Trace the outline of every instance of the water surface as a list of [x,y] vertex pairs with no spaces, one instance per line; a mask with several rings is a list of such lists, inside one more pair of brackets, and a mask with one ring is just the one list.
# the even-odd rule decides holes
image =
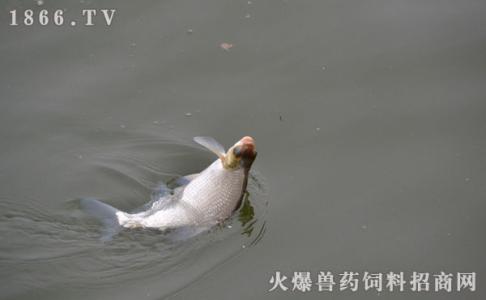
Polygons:
[[[446,293],[424,292],[418,296],[428,299],[483,299],[486,244],[485,234],[486,60],[485,1],[221,1],[45,1],[41,7],[50,10],[65,8],[67,15],[77,15],[82,8],[117,8],[112,26],[8,27],[9,10],[38,9],[36,1],[5,1],[1,4],[0,85],[0,296],[5,299],[268,299],[377,298],[373,291],[319,293],[270,291],[270,277],[280,270],[288,276],[297,271],[368,272],[478,272],[477,292]],[[249,237],[237,215],[226,226],[186,241],[173,241],[160,233],[140,231],[124,232],[106,244],[99,240],[99,224],[83,217],[75,201],[83,197],[95,197],[123,209],[134,209],[149,201],[154,187],[176,176],[200,171],[215,158],[191,144],[192,136],[211,135],[228,146],[246,134],[255,137],[259,154],[254,166],[255,176],[250,183],[250,199],[258,222]],[[402,293],[381,292],[381,297],[407,299],[418,295],[408,290]],[[219,47],[223,43],[234,45],[228,51]]]

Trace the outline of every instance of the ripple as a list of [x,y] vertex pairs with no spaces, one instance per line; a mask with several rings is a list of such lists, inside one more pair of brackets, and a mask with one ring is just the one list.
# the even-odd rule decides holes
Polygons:
[[[265,216],[267,208],[264,178],[256,171],[251,171],[249,181],[248,190],[241,208],[223,224],[189,239],[184,237],[185,232],[175,231],[164,234],[156,230],[124,230],[108,242],[100,241],[100,224],[81,213],[77,199],[67,200],[64,206],[54,210],[43,207],[38,199],[28,199],[24,201],[14,201],[8,197],[0,198],[0,236],[7,242],[0,246],[0,273],[4,279],[6,296],[14,296],[40,289],[49,293],[57,293],[56,287],[62,284],[64,292],[77,290],[84,291],[88,286],[91,291],[123,286],[128,287],[149,282],[157,282],[168,295],[188,285],[219,265],[260,241],[265,233]],[[85,176],[94,176],[101,185],[106,181],[107,186],[137,190],[139,195],[148,197],[141,199],[132,199],[130,203],[142,203],[150,201],[150,196],[161,183],[166,183],[180,175],[198,172],[211,163],[206,152],[191,145],[154,139],[132,139],[124,142],[107,144],[101,147],[80,150],[86,159],[82,161],[90,166]],[[123,206],[115,190],[112,195],[108,194],[111,204],[118,207]],[[91,192],[87,185],[85,195]],[[171,279],[177,273],[179,280]]]

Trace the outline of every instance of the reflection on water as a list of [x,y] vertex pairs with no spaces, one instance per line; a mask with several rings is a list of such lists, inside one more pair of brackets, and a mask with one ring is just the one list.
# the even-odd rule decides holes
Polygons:
[[239,212],[238,219],[241,223],[243,230],[242,234],[247,234],[245,235],[250,236],[253,231],[253,226],[256,221],[255,217],[254,219],[255,214],[254,209],[250,202],[249,197],[249,193],[245,191],[243,202]]
[[[266,204],[263,198],[263,190],[260,176],[252,172],[242,207],[229,219],[222,224],[197,235],[184,229],[163,232],[146,229],[124,230],[107,242],[100,241],[100,224],[79,210],[78,200],[70,200],[58,211],[50,211],[39,205],[39,201],[17,202],[12,199],[3,199],[0,203],[0,235],[10,242],[0,247],[0,259],[7,294],[12,296],[27,293],[40,287],[48,294],[55,293],[55,286],[61,285],[73,288],[86,286],[104,288],[124,282],[132,282],[156,275],[161,277],[170,276],[175,269],[184,270],[182,265],[190,261],[197,266],[199,253],[210,253],[217,247],[226,248],[226,255],[215,256],[212,267],[238,252],[247,245],[253,245],[261,236],[253,234],[255,227],[262,233]],[[164,184],[179,176],[176,169],[181,165],[193,173],[199,170],[190,165],[194,162],[197,167],[210,163],[201,149],[169,141],[141,140],[84,151],[93,159],[87,160],[92,164],[91,175],[113,187],[113,182],[122,189],[128,187],[136,192],[130,196],[116,198],[117,191],[99,199],[118,207],[123,206],[132,210],[155,195],[166,192]],[[197,271],[179,282],[178,286],[186,284],[199,276]],[[85,194],[91,194],[90,186],[86,186]],[[47,267],[56,271],[45,273]],[[200,268],[199,274],[204,273],[204,268]],[[177,287],[172,284],[168,291]]]
[[257,222],[259,221],[255,216],[255,212],[254,208],[251,203],[250,198],[250,192],[245,192],[242,206],[239,211],[238,219],[241,224],[242,230],[241,234],[248,237],[252,236],[255,228],[258,228],[258,233],[254,235],[253,239],[249,245],[254,245],[258,243],[263,237],[265,233],[266,229],[264,220],[261,225]]

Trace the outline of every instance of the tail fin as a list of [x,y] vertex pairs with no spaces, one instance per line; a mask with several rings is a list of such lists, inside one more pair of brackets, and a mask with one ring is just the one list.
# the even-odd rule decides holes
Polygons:
[[109,205],[95,199],[91,198],[85,198],[80,200],[80,208],[90,215],[96,218],[103,226],[101,231],[102,235],[101,240],[104,241],[108,241],[120,231],[122,227],[120,225],[117,214],[119,210]]

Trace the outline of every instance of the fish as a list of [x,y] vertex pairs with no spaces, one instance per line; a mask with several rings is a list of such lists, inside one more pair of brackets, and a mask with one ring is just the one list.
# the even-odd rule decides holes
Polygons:
[[225,221],[240,207],[248,184],[249,172],[257,155],[254,138],[248,136],[244,136],[226,151],[223,146],[212,137],[201,136],[193,138],[195,142],[212,152],[217,156],[216,160],[200,173],[188,175],[181,178],[182,185],[173,190],[173,192],[163,195],[158,199],[147,204],[144,210],[134,213],[125,212],[105,203],[93,198],[85,198],[80,200],[80,205],[83,210],[101,222],[103,226],[103,235],[105,239],[109,239],[123,229],[144,228],[150,228],[164,231],[169,229],[185,227],[210,228]]

